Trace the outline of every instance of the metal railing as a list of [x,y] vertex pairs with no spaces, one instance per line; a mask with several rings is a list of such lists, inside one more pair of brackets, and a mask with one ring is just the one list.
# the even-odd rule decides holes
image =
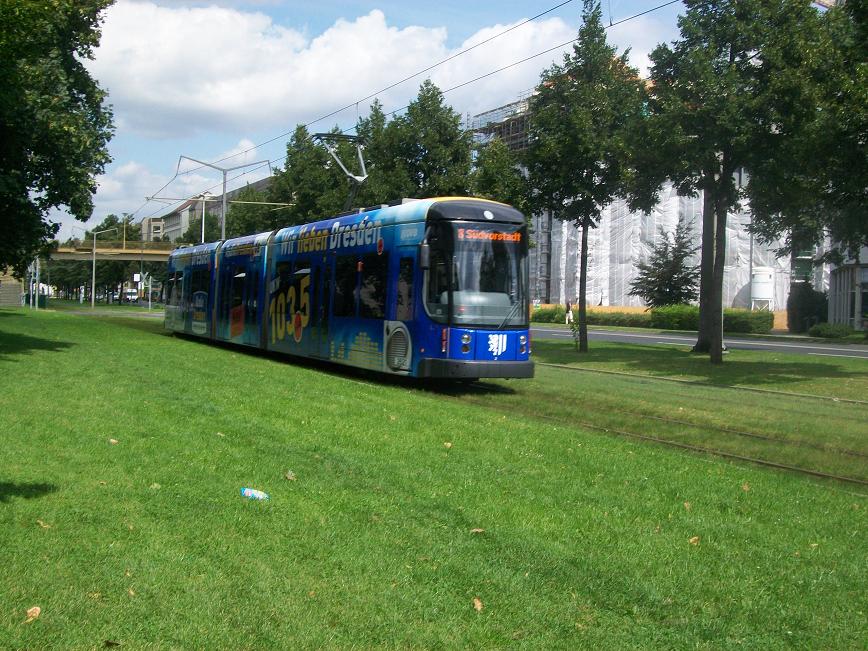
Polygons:
[[[123,251],[171,251],[178,247],[178,244],[170,242],[128,241],[101,240],[97,238],[95,247],[99,250],[103,250],[107,249]],[[93,241],[89,242],[85,241],[75,241],[71,247],[78,251],[92,251],[93,247]],[[59,248],[68,248],[69,244],[61,244]]]

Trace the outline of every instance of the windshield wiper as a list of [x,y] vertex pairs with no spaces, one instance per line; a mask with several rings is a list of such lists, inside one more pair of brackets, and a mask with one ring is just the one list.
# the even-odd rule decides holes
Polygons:
[[518,300],[512,306],[508,314],[500,324],[497,329],[501,329],[505,326],[507,322],[513,318],[522,304],[522,300]]

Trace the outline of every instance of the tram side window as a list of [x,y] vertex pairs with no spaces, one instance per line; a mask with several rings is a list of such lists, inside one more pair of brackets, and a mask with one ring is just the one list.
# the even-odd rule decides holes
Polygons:
[[257,291],[259,283],[259,271],[258,269],[252,274],[248,274],[247,278],[248,282],[247,300],[246,307],[246,320],[250,323],[254,323],[256,319],[257,301]]
[[192,294],[199,292],[209,293],[210,274],[208,269],[195,269],[192,274],[192,288],[191,290]]
[[355,302],[358,259],[354,256],[340,256],[336,258],[334,285],[333,315],[337,317],[355,316]]
[[380,255],[373,253],[366,255],[362,258],[361,278],[359,293],[360,317],[365,318],[383,319],[385,317],[386,287],[388,264],[388,254],[384,253]]
[[178,280],[180,287],[180,302],[184,310],[189,309],[191,298],[191,279],[190,274],[185,274],[179,273]]
[[168,285],[167,304],[171,306],[176,306],[179,304],[180,294],[180,273],[173,273],[167,280]]
[[405,257],[400,259],[397,284],[396,305],[396,319],[404,321],[413,320],[413,280],[414,262],[413,258]]
[[288,287],[292,282],[292,263],[287,261],[278,262],[276,266],[276,277],[279,278],[278,288],[278,292],[285,293]]
[[446,304],[446,299],[444,296],[448,290],[447,260],[443,252],[434,250],[431,255],[431,263],[429,275],[428,291],[428,295],[427,299],[429,303],[441,303],[441,298],[443,298],[442,302]]
[[243,301],[243,295],[246,276],[246,270],[244,266],[240,265],[235,265],[233,269],[233,273],[231,291],[231,303],[230,308],[235,308],[241,306]]

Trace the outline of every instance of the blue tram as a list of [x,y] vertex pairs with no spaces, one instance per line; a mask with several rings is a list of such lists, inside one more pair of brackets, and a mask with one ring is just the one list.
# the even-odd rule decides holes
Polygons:
[[530,359],[527,241],[525,217],[511,206],[476,198],[433,198],[380,207],[266,233],[178,249],[170,255],[166,291],[165,327],[172,331],[304,357],[314,358],[388,373],[431,378],[533,377],[533,363]]

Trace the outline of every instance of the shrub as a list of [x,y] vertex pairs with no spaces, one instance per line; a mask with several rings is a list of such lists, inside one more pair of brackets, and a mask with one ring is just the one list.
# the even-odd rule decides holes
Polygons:
[[[699,307],[690,305],[677,305],[655,308],[645,312],[599,312],[591,310],[587,312],[587,325],[596,325],[694,331],[698,329]],[[743,309],[724,309],[723,330],[728,333],[767,333],[771,331],[774,319],[773,312],[753,311]],[[534,309],[531,314],[531,321],[541,323],[564,323],[565,311],[562,306]],[[578,324],[578,310],[574,310],[574,322]]]
[[699,310],[698,306],[686,305],[671,305],[651,309],[650,317],[650,325],[652,328],[672,330],[697,330],[699,321]]
[[789,333],[802,333],[807,331],[812,325],[826,321],[828,305],[826,294],[816,291],[806,282],[792,283],[787,303],[787,322]]
[[853,329],[847,324],[833,324],[825,322],[814,325],[809,329],[808,334],[813,337],[830,338],[844,338],[854,333]]
[[589,325],[601,325],[627,327],[635,327],[646,328],[651,327],[651,315],[647,312],[600,312],[588,311],[587,316]]
[[[771,331],[774,320],[774,313],[762,311],[752,311],[745,309],[726,308],[723,314],[723,330],[727,333],[767,333]],[[652,328],[675,330],[698,330],[699,324],[699,306],[685,305],[678,305],[655,308],[651,310],[650,324]]]
[[548,323],[565,323],[565,308],[562,306],[554,306],[556,307],[540,308],[531,311],[531,322]]
[[774,313],[766,311],[753,311],[745,309],[739,309],[733,308],[724,310],[724,317],[723,326],[724,332],[731,333],[755,333],[762,334],[770,332],[774,323]]

